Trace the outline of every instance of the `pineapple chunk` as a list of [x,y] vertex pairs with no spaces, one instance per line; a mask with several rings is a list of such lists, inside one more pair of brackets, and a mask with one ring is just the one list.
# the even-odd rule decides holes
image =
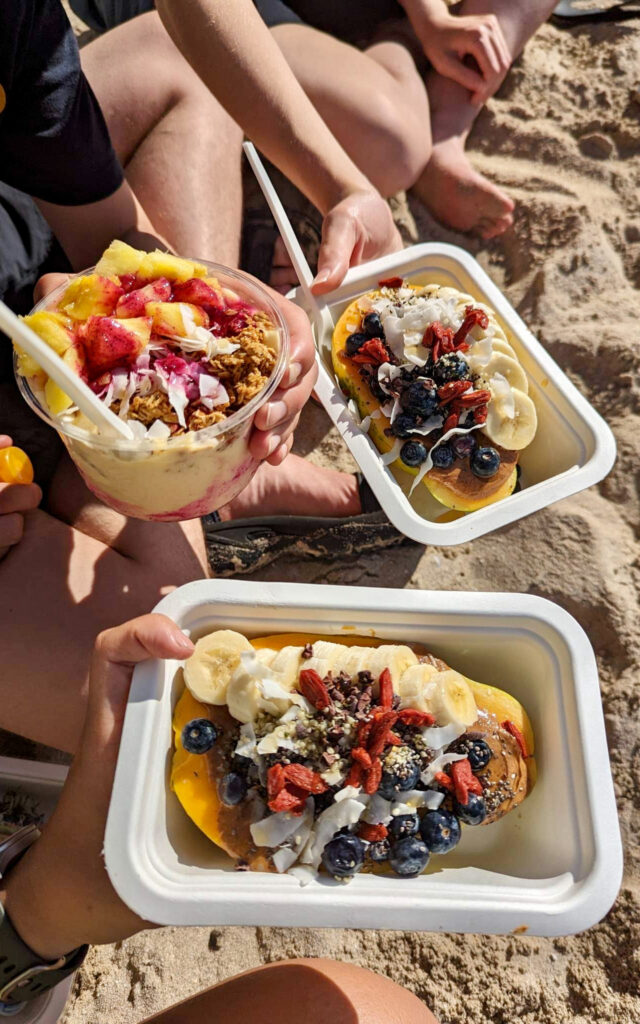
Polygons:
[[[61,314],[52,312],[40,311],[24,317],[23,321],[55,351],[61,355],[71,346],[73,340],[72,331],[72,321]],[[42,371],[39,364],[18,345],[13,343],[18,356],[18,372],[23,376],[29,378],[33,377]]]
[[147,255],[144,251],[138,250],[119,240],[114,240],[104,252],[95,269],[96,274],[106,277],[110,277],[137,273],[141,264]]
[[164,277],[175,282],[183,282],[195,277],[206,277],[207,269],[202,265],[159,250],[155,251],[145,256],[139,269],[139,276],[146,280],[152,280],[159,277]]
[[72,280],[66,289],[59,303],[59,308],[76,320],[86,320],[90,315],[105,316],[110,315],[114,310],[123,290],[120,286],[108,278],[96,274],[92,274]]
[[[45,397],[50,413],[54,416],[60,415],[72,405],[72,400],[59,386],[53,379],[48,378],[44,387]],[[84,354],[81,349],[75,346],[70,346],[61,358],[79,377],[86,362]]]
[[153,318],[153,330],[159,334],[168,335],[178,335],[182,337],[193,337],[194,327],[206,326],[209,319],[200,307],[188,303],[178,302],[148,302],[145,307],[145,314]]

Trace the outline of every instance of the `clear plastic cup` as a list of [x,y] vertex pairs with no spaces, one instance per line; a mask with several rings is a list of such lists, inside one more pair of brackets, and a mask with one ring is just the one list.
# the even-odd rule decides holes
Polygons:
[[[268,315],[278,333],[278,356],[273,371],[263,390],[225,420],[201,430],[166,439],[123,439],[99,434],[88,424],[69,423],[50,413],[37,383],[22,376],[17,369],[17,359],[14,355],[14,368],[20,392],[34,412],[57,431],[89,489],[108,506],[129,517],[157,521],[177,521],[200,517],[225,505],[247,486],[260,464],[249,451],[248,442],[255,415],[276,390],[288,363],[289,335],[285,321],[267,291],[247,275],[203,260],[199,260],[219,282]],[[32,311],[55,310],[66,284],[46,296]],[[91,274],[93,267],[76,276]]]

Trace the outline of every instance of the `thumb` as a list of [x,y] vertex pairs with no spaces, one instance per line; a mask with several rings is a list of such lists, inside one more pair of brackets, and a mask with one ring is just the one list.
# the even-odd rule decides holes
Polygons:
[[323,221],[322,240],[318,260],[317,274],[312,286],[312,291],[316,294],[323,294],[339,286],[351,264],[357,238],[356,226],[351,215],[342,210],[332,210]]

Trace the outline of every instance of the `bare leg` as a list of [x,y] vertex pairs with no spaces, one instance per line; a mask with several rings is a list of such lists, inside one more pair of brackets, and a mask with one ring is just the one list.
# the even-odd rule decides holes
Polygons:
[[391,1018],[411,1024],[438,1024],[436,1019],[418,998],[388,979],[351,964],[321,959],[302,959],[267,965],[223,982],[147,1020],[144,1024],[227,1024],[251,1020],[278,1021],[282,1024],[352,1024],[386,1024]]
[[357,484],[355,475],[317,466],[295,454],[290,454],[277,468],[264,462],[251,482],[230,504],[218,511],[223,520],[264,515],[301,515],[325,517],[356,516],[361,510]]
[[240,166],[242,133],[197,76],[169,38],[155,11],[135,18],[100,37],[82,50],[82,66],[102,106],[118,156],[125,167],[127,178],[154,225],[180,254],[211,259],[230,266],[237,266],[242,205]]
[[429,106],[424,86],[409,51],[398,42],[380,42],[363,52],[315,29],[297,24],[286,24],[273,28],[273,34],[298,80],[340,143],[383,195],[388,196],[412,185],[425,166],[430,155]]
[[[433,153],[426,169],[417,182],[415,188],[417,194],[438,220],[461,231],[474,231],[486,239],[502,233],[512,224],[514,203],[503,191],[474,169],[464,151],[468,135],[480,108],[471,103],[469,92],[457,83],[434,72],[427,75],[427,87],[431,106]],[[528,40],[549,15],[556,3],[549,0],[464,0],[458,10],[463,15],[495,13],[499,20],[513,60],[517,57]]]

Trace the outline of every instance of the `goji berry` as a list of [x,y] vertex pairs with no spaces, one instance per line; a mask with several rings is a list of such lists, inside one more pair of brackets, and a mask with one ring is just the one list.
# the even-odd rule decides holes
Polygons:
[[458,329],[453,340],[454,348],[457,349],[465,342],[468,334],[474,326],[479,325],[484,331],[489,326],[489,320],[487,314],[482,310],[473,307],[470,305],[465,308],[465,317],[462,324]]
[[371,767],[372,761],[368,752],[363,747],[356,747],[351,750],[351,756],[354,761],[361,765],[364,769],[368,769]]
[[442,429],[444,433],[458,426],[459,420],[459,413],[453,412],[448,415],[443,424]]
[[366,771],[365,776],[364,787],[365,793],[370,795],[376,792],[380,784],[382,776],[382,765],[380,760],[376,759],[373,763],[370,769]]
[[521,751],[523,758],[527,759],[530,755],[528,751],[525,739],[523,734],[519,728],[514,723],[509,720],[506,720],[501,723],[502,727],[514,737]]
[[388,828],[383,824],[372,824],[364,822],[361,822],[358,829],[358,836],[362,839],[369,842],[377,842],[386,838],[388,834]]
[[453,790],[453,784],[452,780],[449,775],[441,771],[437,771],[434,776],[434,780],[443,788],[449,791]]
[[379,703],[381,707],[391,709],[394,695],[392,677],[389,669],[385,668],[382,672],[379,679]]
[[350,786],[359,787],[362,781],[363,769],[359,763],[353,762],[344,783],[345,787]]
[[284,773],[284,766],[277,764],[268,769],[267,780],[267,790],[269,799],[273,798],[284,788],[286,781],[286,777]]
[[352,358],[353,362],[360,364],[379,365],[391,362],[390,354],[380,338],[372,338],[363,344]]
[[483,791],[481,783],[473,774],[470,761],[467,758],[454,762],[451,767],[451,771],[456,799],[463,806],[467,804],[469,792],[481,795]]
[[395,277],[391,277],[379,280],[378,284],[380,288],[386,287],[391,288],[397,288],[402,287],[404,281],[402,277],[398,276],[393,276]]
[[319,794],[324,792],[329,788],[320,775],[312,770],[302,765],[296,764],[291,764],[284,767],[284,773],[287,783],[291,783],[312,794]]
[[303,695],[316,709],[320,710],[332,706],[332,701],[330,697],[326,686],[317,672],[312,669],[304,669],[300,672],[299,683],[300,691]]
[[405,724],[411,726],[418,728],[423,728],[435,725],[435,719],[433,715],[429,713],[420,711],[412,708],[409,708],[399,711],[399,720]]

